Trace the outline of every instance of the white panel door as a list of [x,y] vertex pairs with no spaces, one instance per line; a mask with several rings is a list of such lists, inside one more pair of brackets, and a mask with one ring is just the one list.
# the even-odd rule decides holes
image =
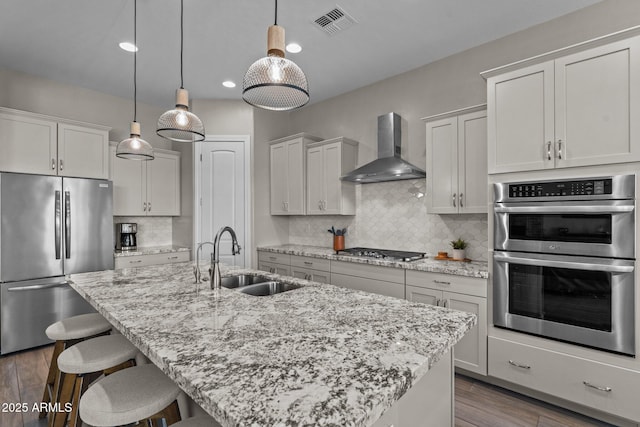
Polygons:
[[113,182],[113,216],[146,216],[146,166],[144,161],[135,161],[119,158],[115,156],[116,146],[110,147],[110,178]]
[[63,123],[58,124],[58,175],[65,176],[106,179],[109,175],[109,144],[107,131],[95,129]]
[[443,292],[443,298],[446,302],[446,307],[456,310],[472,313],[477,316],[477,324],[454,346],[455,366],[484,375],[487,375],[487,302],[485,298],[448,292]]
[[288,199],[288,184],[287,180],[288,156],[287,145],[283,142],[270,146],[270,211],[271,215],[283,214],[287,215],[286,206]]
[[324,177],[323,146],[315,147],[307,149],[307,207],[306,211],[308,215],[315,215],[323,213],[322,209],[324,197]]
[[488,190],[487,169],[487,119],[486,110],[463,115],[458,117],[458,189],[459,213],[487,213],[487,194]]
[[154,160],[145,162],[147,167],[146,186],[147,215],[152,216],[179,216],[181,211],[180,198],[180,156],[173,154],[160,152],[156,151]]
[[427,171],[427,209],[429,213],[445,214],[458,212],[457,202],[458,190],[458,135],[457,116],[426,123],[427,157],[428,166]]
[[[201,187],[200,242],[208,241],[213,242],[216,234],[222,226],[230,226],[235,231],[238,242],[242,249],[239,255],[232,256],[232,240],[230,234],[226,232],[222,235],[219,246],[220,250],[219,258],[222,263],[245,267],[245,254],[248,249],[246,244],[245,215],[245,200],[248,195],[245,194],[245,150],[244,143],[237,141],[203,141],[202,146]],[[211,245],[202,246],[201,259],[208,260],[212,250]]]
[[56,132],[57,126],[56,122],[18,115],[0,113],[0,145],[1,149],[0,156],[0,171],[53,175],[57,174],[57,137]]
[[342,206],[342,182],[340,180],[342,165],[342,143],[334,143],[323,146],[324,180],[324,185],[325,193],[323,211],[324,214],[340,214]]
[[286,201],[286,212],[290,215],[303,215],[305,212],[305,187],[304,162],[306,149],[303,138],[298,138],[294,140],[287,142],[287,163],[285,171],[286,175],[286,182],[288,191]]

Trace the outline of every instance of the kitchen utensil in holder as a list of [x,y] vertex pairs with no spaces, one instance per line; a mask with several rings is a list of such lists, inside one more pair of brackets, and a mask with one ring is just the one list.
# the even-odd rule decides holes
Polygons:
[[333,250],[337,252],[345,249],[344,236],[345,235],[334,235],[333,240]]

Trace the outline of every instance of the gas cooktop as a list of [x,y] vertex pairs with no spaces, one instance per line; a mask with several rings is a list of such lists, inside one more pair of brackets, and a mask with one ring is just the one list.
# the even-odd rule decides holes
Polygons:
[[405,262],[418,260],[426,257],[426,253],[417,252],[403,251],[380,249],[370,248],[356,247],[354,248],[348,248],[343,250],[337,251],[337,255],[345,255],[379,259],[391,261],[401,261]]

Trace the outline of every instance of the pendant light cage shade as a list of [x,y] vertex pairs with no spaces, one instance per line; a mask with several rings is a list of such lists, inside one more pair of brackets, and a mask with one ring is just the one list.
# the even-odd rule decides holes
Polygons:
[[154,153],[151,145],[140,137],[140,125],[136,122],[131,122],[131,132],[130,137],[119,142],[116,148],[116,157],[132,160],[154,160]]
[[272,55],[260,59],[252,64],[246,73],[243,80],[243,99],[251,105],[265,109],[279,111],[285,111],[301,107],[308,103],[309,99],[308,83],[304,73],[295,63],[283,57]]
[[201,141],[205,139],[205,131],[202,121],[194,114],[189,111],[187,106],[188,102],[188,92],[184,89],[178,89],[176,96],[177,99],[175,108],[162,114],[158,120],[157,127],[157,134],[167,139],[178,142],[186,142]]

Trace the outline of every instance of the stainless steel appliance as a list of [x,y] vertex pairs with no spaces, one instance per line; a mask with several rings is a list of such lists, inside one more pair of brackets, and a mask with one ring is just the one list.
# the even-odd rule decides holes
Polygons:
[[136,236],[137,230],[137,223],[116,223],[116,250],[125,251],[131,251],[137,249],[137,240]]
[[493,258],[494,322],[496,326],[627,355],[635,355],[634,303],[635,287],[635,175],[565,180],[494,184],[494,254]]
[[86,179],[7,173],[0,173],[0,355],[49,343],[44,331],[48,325],[65,317],[94,311],[91,306],[70,287],[65,280],[65,275],[82,272],[113,269],[112,183],[105,180]]
[[337,251],[337,255],[345,255],[380,259],[390,261],[401,261],[405,262],[418,260],[426,257],[425,253],[418,252],[402,251],[357,247],[356,247],[354,248],[348,248],[343,250]]

